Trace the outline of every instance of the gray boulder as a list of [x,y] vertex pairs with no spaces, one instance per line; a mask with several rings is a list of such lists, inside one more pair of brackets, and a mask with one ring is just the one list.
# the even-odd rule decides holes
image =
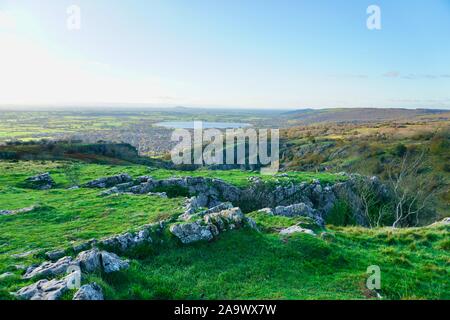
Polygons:
[[275,208],[274,213],[275,215],[279,215],[288,217],[301,216],[312,218],[318,225],[323,226],[324,226],[324,221],[320,215],[317,211],[306,204],[304,203],[297,203],[299,204],[295,204],[288,206],[279,206]]
[[45,262],[38,266],[34,267],[28,268],[23,278],[26,279],[30,279],[37,276],[44,277],[55,277],[62,274],[65,274],[70,266],[78,265],[78,262],[72,260],[72,258],[67,256],[62,258],[55,262]]
[[124,260],[120,259],[120,257],[113,253],[103,251],[101,252],[101,256],[103,271],[106,273],[110,273],[119,271],[123,269],[127,269],[129,267],[129,263],[128,260]]
[[76,261],[79,265],[82,271],[87,273],[91,273],[97,271],[101,269],[101,254],[99,250],[95,248],[88,251],[84,251],[78,254]]
[[5,215],[14,215],[23,213],[27,213],[32,211],[36,209],[38,207],[34,206],[30,206],[32,207],[28,207],[16,210],[0,210],[0,216]]
[[132,177],[128,174],[123,173],[121,174],[109,177],[105,177],[94,180],[87,183],[84,186],[88,188],[109,188],[122,184],[127,183],[132,181]]
[[150,192],[146,195],[150,196],[154,196],[162,198],[168,198],[167,193],[165,192]]
[[316,235],[312,230],[303,228],[297,225],[287,228],[280,231],[280,235],[290,235],[296,233],[303,233],[308,234],[313,236],[317,236]]
[[191,210],[187,210],[184,214],[179,217],[182,220],[187,221],[193,218],[194,217],[202,217],[209,214],[218,212],[229,209],[232,209],[233,207],[232,203],[228,202],[223,202],[225,203],[221,203],[218,205],[209,209],[205,210],[192,214],[190,214]]
[[199,221],[191,223],[175,224],[170,227],[170,232],[180,239],[183,244],[187,244],[200,241],[209,241],[213,239],[213,233],[211,230],[210,226],[205,226],[201,225]]
[[144,228],[134,233],[129,232],[122,234],[106,238],[99,241],[99,244],[104,247],[119,250],[124,252],[134,247],[144,244],[153,242],[149,232],[148,227],[144,227]]
[[71,280],[72,275],[69,275],[64,278],[59,280],[57,279],[50,280],[44,279],[37,282],[21,289],[15,293],[15,296],[21,299],[26,300],[58,300],[68,289],[68,284]]
[[80,267],[83,272],[90,273],[103,270],[103,272],[108,273],[115,272],[124,269],[128,268],[129,265],[127,260],[120,259],[120,257],[113,253],[99,250],[95,248],[88,251],[81,252],[77,257],[76,260]]
[[[183,223],[172,225],[170,228],[170,232],[180,239],[182,243],[186,244],[199,241],[210,241],[222,231],[230,230],[241,227],[246,224],[257,229],[256,223],[252,220],[247,219],[239,208],[232,208],[224,210],[218,211],[218,209],[212,210],[213,212],[204,215],[203,218],[191,223]],[[229,204],[223,204],[224,207],[229,207]]]
[[245,221],[245,217],[240,208],[234,208],[230,209],[217,212],[211,213],[204,216],[204,221],[209,225],[213,225],[217,227],[221,231],[229,229],[234,229],[242,226]]
[[50,260],[54,261],[59,259],[65,256],[65,251],[63,250],[52,250],[54,251],[49,251],[45,253],[46,257]]
[[55,184],[54,180],[52,178],[49,173],[42,173],[44,174],[39,174],[35,176],[27,178],[24,182],[31,188],[39,190],[47,190],[52,188]]
[[87,285],[83,285],[75,294],[73,298],[73,300],[104,300],[104,298],[102,289],[99,285],[95,283],[92,283]]

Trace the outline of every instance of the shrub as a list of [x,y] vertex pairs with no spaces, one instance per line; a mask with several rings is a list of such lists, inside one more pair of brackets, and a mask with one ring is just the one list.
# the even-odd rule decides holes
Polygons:
[[355,221],[353,217],[352,211],[349,205],[344,201],[337,201],[326,218],[326,223],[329,224],[337,226],[342,226],[355,225]]

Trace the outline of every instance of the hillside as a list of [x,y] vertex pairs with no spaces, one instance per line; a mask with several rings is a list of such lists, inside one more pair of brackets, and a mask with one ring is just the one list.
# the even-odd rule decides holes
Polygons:
[[[116,252],[123,262],[116,262],[119,270],[111,273],[106,269],[83,273],[82,283],[99,283],[106,299],[368,299],[387,299],[449,299],[448,274],[449,224],[439,223],[428,227],[396,229],[386,228],[338,227],[315,220],[317,210],[325,210],[327,205],[312,197],[314,208],[311,216],[286,216],[269,214],[265,211],[244,210],[244,215],[232,210],[217,212],[212,220],[199,228],[208,228],[225,223],[209,240],[182,243],[187,240],[175,230],[177,225],[183,228],[202,215],[198,210],[190,211],[187,220],[180,220],[186,209],[186,189],[169,187],[186,180],[169,178],[193,176],[192,183],[215,182],[225,191],[220,197],[234,197],[233,192],[253,187],[255,177],[263,179],[262,183],[270,187],[279,185],[289,191],[291,181],[295,185],[332,187],[347,182],[341,175],[294,172],[277,177],[258,177],[257,173],[241,171],[216,171],[200,170],[191,172],[149,168],[141,165],[111,165],[67,162],[63,161],[2,161],[0,180],[0,208],[5,214],[0,217],[0,299],[15,298],[9,294],[31,284],[45,276],[38,265],[49,259],[45,252],[63,251],[57,256],[66,255],[65,261],[79,261],[82,250],[95,243],[90,240],[95,238],[103,250]],[[140,193],[141,188],[122,191],[134,185],[118,185],[118,180],[93,180],[111,176],[127,173],[133,181],[144,181],[148,175],[161,182],[153,187],[153,194]],[[382,271],[382,289],[375,292],[365,288],[367,266],[378,264]],[[39,190],[24,184],[28,177],[47,171],[54,181],[49,189]],[[56,274],[46,272],[46,277],[61,278],[64,274],[47,262],[46,268]],[[71,300],[74,290],[63,290],[59,298]],[[293,226],[304,231],[282,234],[285,229]],[[138,240],[144,229],[147,241]],[[217,193],[212,190],[205,193],[214,198]],[[209,176],[219,180],[204,180]],[[107,188],[116,185],[116,190]],[[36,277],[25,276],[34,273]]]
[[292,170],[326,172],[338,172],[342,171],[367,175],[377,175],[384,181],[389,182],[389,173],[398,171],[403,160],[420,162],[414,177],[416,181],[428,181],[429,185],[435,183],[436,190],[439,189],[438,196],[434,203],[437,207],[442,216],[448,216],[450,205],[450,120],[438,117],[424,120],[393,121],[357,124],[322,124],[293,127],[282,131],[281,137],[282,141],[280,151],[282,167],[286,170]]
[[418,118],[431,117],[439,117],[448,118],[450,113],[446,110],[422,109],[378,108],[334,108],[332,109],[305,109],[290,111],[282,114],[281,117],[286,117],[291,125],[295,124],[299,125],[304,124],[331,123],[370,123],[384,121],[398,121],[413,120]]

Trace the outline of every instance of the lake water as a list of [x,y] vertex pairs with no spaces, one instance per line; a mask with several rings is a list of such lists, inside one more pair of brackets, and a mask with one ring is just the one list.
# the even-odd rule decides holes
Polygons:
[[[227,122],[210,122],[204,121],[202,124],[203,129],[232,129],[243,128],[253,126],[249,123]],[[194,129],[194,122],[186,121],[167,121],[165,122],[160,122],[155,124],[156,126],[163,127],[171,129]]]

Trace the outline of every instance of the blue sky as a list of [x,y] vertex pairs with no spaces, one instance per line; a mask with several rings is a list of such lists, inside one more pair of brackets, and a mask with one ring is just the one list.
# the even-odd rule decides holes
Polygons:
[[[279,1],[233,0],[202,1],[198,0],[125,1],[113,0],[21,0],[0,0],[0,104],[69,104],[142,103],[156,105],[263,108],[377,107],[450,108],[450,0],[401,0],[391,1],[340,0]],[[81,9],[81,29],[76,31],[66,29],[67,9],[73,3]],[[381,30],[367,30],[367,7],[374,4],[381,8]]]

